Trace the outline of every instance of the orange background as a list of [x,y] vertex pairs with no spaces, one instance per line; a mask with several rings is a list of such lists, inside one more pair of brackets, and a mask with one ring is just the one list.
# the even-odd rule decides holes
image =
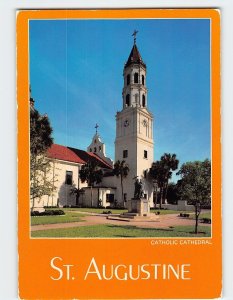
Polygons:
[[[19,292],[20,298],[29,299],[50,299],[93,298],[97,299],[112,298],[216,298],[221,296],[221,281],[222,277],[221,262],[221,158],[220,131],[220,17],[218,11],[210,9],[129,9],[127,10],[60,10],[20,11],[17,16],[17,88],[18,110],[18,219],[19,278]],[[29,67],[28,63],[29,45],[29,19],[65,19],[67,18],[95,18],[99,19],[110,18],[124,18],[128,19],[135,18],[211,18],[211,68],[212,84],[211,88],[212,100],[212,200],[212,245],[189,245],[167,246],[161,245],[151,246],[149,239],[30,239],[29,172]],[[96,280],[92,275],[85,282],[83,276],[93,256],[99,264],[131,264],[135,265],[148,263],[171,264],[191,264],[191,274],[192,280],[141,280],[136,281]],[[68,280],[53,281],[49,277],[56,274],[50,267],[50,260],[55,256],[63,257],[64,263],[77,264],[79,276],[77,280]]]

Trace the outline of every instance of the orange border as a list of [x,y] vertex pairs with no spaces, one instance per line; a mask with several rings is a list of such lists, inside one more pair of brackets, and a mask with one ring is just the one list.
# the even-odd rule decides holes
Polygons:
[[[218,10],[208,9],[127,9],[123,10],[48,10],[20,11],[17,16],[17,88],[18,110],[18,203],[19,211],[18,215],[19,261],[19,288],[20,298],[31,299],[62,299],[81,298],[85,299],[124,298],[214,298],[220,297],[222,272],[221,267],[221,148],[220,139],[221,135],[220,120],[220,16]],[[211,37],[212,45],[211,49],[212,103],[212,197],[214,205],[212,211],[213,219],[211,245],[199,246],[188,245],[184,246],[150,246],[150,239],[122,240],[113,240],[103,239],[99,240],[71,239],[64,240],[54,239],[29,239],[29,203],[28,199],[29,191],[29,124],[28,114],[29,108],[28,45],[28,20],[33,19],[105,19],[164,18],[211,18]],[[192,267],[192,280],[188,281],[164,280],[124,281],[101,281],[94,279],[83,281],[82,276],[93,256],[101,264],[119,264],[124,263],[129,264],[158,263],[190,263]],[[68,281],[63,279],[59,281],[51,281],[50,259],[55,256],[63,257],[65,263],[73,263],[78,265],[79,275],[78,279],[74,281]]]

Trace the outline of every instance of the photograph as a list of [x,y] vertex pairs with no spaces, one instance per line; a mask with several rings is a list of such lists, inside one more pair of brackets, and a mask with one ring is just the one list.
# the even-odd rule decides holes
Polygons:
[[222,290],[222,236],[221,167],[220,12],[215,9],[93,9],[20,10],[17,15],[17,66],[18,140],[18,282],[20,299],[158,299],[219,298]]
[[28,26],[29,34],[29,58],[30,152],[30,222],[31,238],[94,238],[211,237],[212,210],[211,189],[211,143],[212,139],[211,120],[211,21],[207,18],[170,18],[164,19],[156,18],[148,19],[41,19],[31,19]]

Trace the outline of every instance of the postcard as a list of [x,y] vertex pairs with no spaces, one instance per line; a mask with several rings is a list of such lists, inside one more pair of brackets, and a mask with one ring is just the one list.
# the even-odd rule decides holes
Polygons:
[[214,9],[118,9],[112,10],[24,10],[17,12],[17,89],[18,111],[18,206],[19,298],[26,299],[143,299],[196,298],[213,299],[221,296],[222,283],[221,240],[221,180],[220,75],[220,12]]

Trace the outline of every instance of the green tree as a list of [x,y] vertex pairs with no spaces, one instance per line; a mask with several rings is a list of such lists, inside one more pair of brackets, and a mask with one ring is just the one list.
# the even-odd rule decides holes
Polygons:
[[166,171],[162,162],[160,161],[157,161],[153,162],[151,167],[149,171],[149,175],[152,179],[155,189],[155,207],[156,207],[158,196],[158,189],[159,191],[160,196],[159,199],[160,199],[159,204],[160,210],[162,207],[162,198],[164,182],[165,174]]
[[78,188],[73,184],[70,191],[70,195],[75,195],[75,201],[76,199],[75,205],[78,206],[79,204],[79,199],[82,192],[83,191],[79,188]]
[[54,186],[53,184],[54,178],[50,179],[50,167],[51,169],[50,160],[46,156],[46,152],[53,142],[52,133],[52,128],[48,119],[47,115],[41,115],[33,106],[30,109],[30,194],[32,201],[32,211],[35,205],[35,199],[40,197],[44,195],[50,195],[54,190]]
[[125,160],[119,161],[121,160],[117,160],[114,165],[114,167],[113,172],[115,176],[120,177],[121,186],[122,198],[123,204],[124,202],[124,196],[123,183],[123,179],[126,178],[129,172],[129,167]]
[[45,154],[48,149],[49,148],[50,148],[53,143],[52,132],[53,131],[48,117],[47,115],[41,115],[37,110],[33,108],[34,109],[30,109],[30,147],[31,155],[38,155]]
[[179,199],[179,192],[177,184],[176,184],[172,182],[168,184],[167,195],[167,200],[169,204],[177,204],[177,203]]
[[97,184],[101,182],[103,177],[103,172],[95,161],[88,161],[84,166],[83,164],[79,172],[79,176],[82,183],[85,182],[87,182],[88,186],[92,187],[91,188],[91,207],[93,207],[93,188],[94,184]]
[[185,200],[186,199],[194,205],[195,209],[195,233],[198,234],[198,221],[203,205],[211,205],[211,164],[210,160],[206,159],[207,160],[201,161],[188,162],[182,165],[177,175],[181,175],[181,180],[178,181],[178,185],[180,193],[181,198]]
[[179,161],[176,157],[176,154],[165,153],[161,158],[161,161],[164,167],[164,188],[163,186],[164,193],[162,196],[164,201],[167,197],[167,193],[168,189],[169,178],[170,180],[172,176],[172,172],[178,169]]
[[176,157],[176,154],[165,153],[161,158],[159,161],[157,161],[153,162],[151,167],[149,171],[149,174],[153,181],[156,188],[155,192],[156,194],[156,204],[157,202],[158,190],[159,188],[160,200],[160,210],[162,206],[162,204],[165,200],[167,196],[167,192],[169,180],[172,176],[172,172],[176,170],[178,167],[179,161]]

